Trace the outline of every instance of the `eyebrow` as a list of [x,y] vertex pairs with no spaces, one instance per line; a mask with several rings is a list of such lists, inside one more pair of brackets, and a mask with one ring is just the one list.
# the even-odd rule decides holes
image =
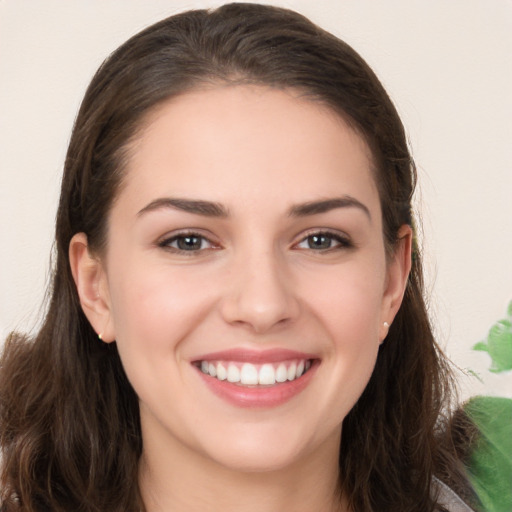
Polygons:
[[137,215],[140,216],[148,212],[164,208],[169,208],[179,210],[198,215],[209,217],[219,217],[223,218],[228,216],[228,211],[224,206],[219,203],[201,200],[197,200],[178,198],[160,198],[151,202],[139,211]]
[[341,208],[355,208],[359,209],[365,213],[367,217],[371,220],[371,215],[367,206],[352,196],[347,195],[340,197],[332,198],[316,201],[307,202],[293,206],[289,211],[289,216],[301,217],[325,213],[334,209]]
[[[155,199],[139,211],[137,217],[152,211],[164,208],[169,208],[207,217],[214,217],[225,218],[229,216],[229,212],[227,208],[220,203],[202,200],[195,200],[191,199],[166,197]],[[365,213],[367,217],[371,220],[371,215],[369,210],[363,203],[351,196],[347,195],[345,196],[303,203],[292,206],[288,211],[288,215],[294,217],[305,217],[325,213],[332,210],[340,208],[355,208],[359,209]]]

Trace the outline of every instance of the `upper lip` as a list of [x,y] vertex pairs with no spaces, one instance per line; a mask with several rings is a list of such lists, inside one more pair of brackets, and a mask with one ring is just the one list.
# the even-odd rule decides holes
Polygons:
[[277,362],[289,360],[314,359],[318,359],[317,355],[304,352],[278,348],[263,350],[255,350],[240,348],[231,349],[205,354],[193,359],[196,361],[229,361],[246,362],[256,364]]

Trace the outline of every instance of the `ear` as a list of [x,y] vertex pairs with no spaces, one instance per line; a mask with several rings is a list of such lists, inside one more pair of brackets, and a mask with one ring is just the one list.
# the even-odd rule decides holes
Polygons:
[[404,225],[399,229],[398,236],[398,240],[394,252],[387,265],[387,276],[383,299],[381,317],[380,342],[382,343],[387,335],[389,328],[401,305],[406,288],[411,267],[412,257],[412,240],[413,236],[412,229],[409,225]]
[[99,335],[101,340],[108,343],[114,341],[115,335],[111,312],[110,299],[108,291],[108,284],[101,260],[90,252],[87,237],[83,232],[73,235],[69,247],[69,258],[72,273],[82,308],[92,327]]

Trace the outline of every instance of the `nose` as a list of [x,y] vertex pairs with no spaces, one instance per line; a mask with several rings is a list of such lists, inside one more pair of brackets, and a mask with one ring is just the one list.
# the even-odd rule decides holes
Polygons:
[[279,261],[278,257],[270,251],[259,255],[252,254],[249,258],[242,258],[232,265],[228,283],[226,287],[228,291],[223,298],[221,308],[221,313],[225,321],[231,324],[243,325],[249,328],[254,332],[260,334],[270,331],[275,327],[289,323],[296,319],[299,313],[299,302],[294,291],[293,280],[283,261]]

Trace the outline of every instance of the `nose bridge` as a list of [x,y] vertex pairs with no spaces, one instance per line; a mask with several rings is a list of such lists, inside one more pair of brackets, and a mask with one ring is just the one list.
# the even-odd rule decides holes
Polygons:
[[231,282],[227,285],[228,292],[224,298],[223,310],[224,318],[229,322],[249,325],[255,332],[264,332],[276,325],[292,320],[298,313],[298,303],[294,293],[293,284],[285,258],[270,244],[267,246],[253,247],[236,255],[230,274]]

